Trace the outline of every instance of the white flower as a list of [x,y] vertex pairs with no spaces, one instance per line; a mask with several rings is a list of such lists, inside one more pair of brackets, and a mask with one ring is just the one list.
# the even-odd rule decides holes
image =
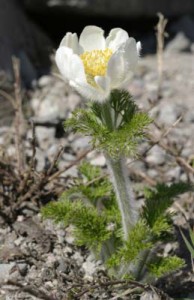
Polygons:
[[59,47],[56,52],[56,63],[61,73],[70,84],[73,87],[83,96],[90,100],[102,102],[106,100],[109,97],[111,90],[124,88],[131,78],[137,64],[141,45],[139,41],[137,44],[134,38],[130,38],[125,30],[119,28],[115,28],[111,30],[107,38],[104,37],[104,32],[101,28],[94,26],[86,26],[82,32],[78,41],[77,34],[68,32],[62,40]]

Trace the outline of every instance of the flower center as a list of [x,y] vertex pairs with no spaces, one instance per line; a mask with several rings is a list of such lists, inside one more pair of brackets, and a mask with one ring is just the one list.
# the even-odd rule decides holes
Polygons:
[[104,76],[106,73],[108,62],[112,54],[112,50],[108,48],[104,50],[97,50],[87,51],[80,55],[80,59],[81,58],[83,62],[86,75],[88,83],[92,84],[93,85],[95,84],[94,79],[95,76]]

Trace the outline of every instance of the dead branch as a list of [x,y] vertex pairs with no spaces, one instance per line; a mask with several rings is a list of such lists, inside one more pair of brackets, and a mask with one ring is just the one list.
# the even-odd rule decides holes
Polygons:
[[[129,286],[131,286],[139,289],[139,292],[146,291],[154,291],[157,295],[161,295],[166,297],[162,299],[169,299],[169,298],[165,293],[149,284],[143,284],[139,282],[132,280],[114,280],[110,281],[101,282],[103,281],[101,281],[97,283],[91,284],[90,284],[84,289],[80,292],[74,295],[75,299],[82,299],[80,298],[89,292],[92,292],[93,290],[102,288],[105,289],[109,287],[119,285],[124,287]],[[70,289],[71,291],[74,287],[78,287],[80,285],[76,284],[76,286],[72,285]],[[81,284],[80,287],[82,288]]]
[[159,20],[156,26],[156,30],[157,46],[157,56],[158,74],[158,100],[161,96],[161,91],[163,79],[163,61],[164,43],[164,38],[168,36],[166,32],[165,31],[166,26],[168,21],[164,17],[161,13],[158,13]]
[[24,172],[24,158],[25,156],[23,142],[23,131],[22,127],[24,126],[24,118],[22,108],[21,86],[20,79],[20,64],[19,60],[15,57],[13,57],[12,60],[13,64],[13,68],[15,79],[14,89],[15,93],[15,107],[14,105],[15,111],[15,141],[17,157],[17,163],[18,171],[20,175]]
[[49,182],[52,181],[57,178],[63,173],[73,167],[73,166],[78,164],[82,159],[86,157],[89,152],[91,152],[91,149],[87,149],[89,150],[84,151],[78,158],[73,161],[67,166],[66,166],[54,174],[49,178]]
[[14,286],[18,288],[23,292],[27,293],[40,299],[47,300],[55,300],[57,299],[53,297],[48,295],[46,291],[42,288],[40,288],[40,289],[35,286],[28,285],[24,285],[18,282],[11,280],[9,280],[4,283],[0,285],[2,287],[9,285]]

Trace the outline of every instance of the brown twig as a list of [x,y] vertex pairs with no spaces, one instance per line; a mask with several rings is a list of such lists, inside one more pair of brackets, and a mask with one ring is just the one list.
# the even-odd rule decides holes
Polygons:
[[[154,146],[159,144],[163,138],[164,139],[172,130],[173,129],[174,129],[182,119],[182,116],[180,116],[173,124],[163,131],[159,138],[156,140],[155,140],[150,136],[151,145],[145,150],[141,156],[144,157],[145,157],[145,156]],[[154,125],[155,124],[157,128],[158,126],[154,121]]]
[[[152,145],[154,145],[158,144],[162,148],[168,153],[175,158],[176,162],[182,167],[186,170],[186,172],[194,174],[194,168],[191,166],[189,164],[186,160],[176,153],[173,148],[163,143],[162,139],[167,136],[174,127],[182,120],[182,116],[181,116],[172,124],[173,125],[168,128],[164,132],[159,139],[156,140],[158,141],[154,141],[154,140],[151,136],[150,138],[152,142]],[[157,128],[160,128],[156,122],[154,123]],[[147,151],[151,150],[149,149],[145,150]]]
[[11,95],[6,92],[2,90],[0,90],[0,95],[2,96],[9,101],[14,109],[16,109],[15,100]]
[[15,142],[17,157],[17,163],[18,171],[20,175],[23,173],[24,169],[24,151],[22,133],[22,127],[24,124],[24,119],[22,109],[22,101],[21,92],[20,73],[20,64],[19,60],[15,57],[13,57],[12,60],[13,64],[13,68],[15,79],[14,89],[15,93]]
[[63,173],[73,167],[73,166],[78,164],[81,160],[87,156],[87,154],[92,150],[90,149],[89,149],[85,151],[67,166],[66,166],[51,176],[50,177],[48,181],[50,181],[48,182],[52,181],[57,178]]
[[[75,299],[79,299],[87,293],[93,290],[101,288],[106,288],[110,286],[121,285],[125,286],[128,285],[134,286],[139,289],[145,291],[153,290],[157,291],[156,290],[153,286],[147,284],[143,284],[139,282],[132,280],[114,280],[112,281],[101,282],[97,283],[91,284],[86,288],[82,291],[81,292],[74,295]],[[74,285],[70,288],[72,289],[75,287]],[[76,286],[77,287],[78,287],[77,283]]]
[[[38,175],[40,176],[38,177],[33,177],[35,181],[26,192],[20,196],[17,202],[17,203],[14,204],[15,207],[17,207],[26,200],[32,198],[33,194],[37,194],[41,195],[43,188],[44,187],[49,183],[51,175],[52,172],[54,167],[57,163],[64,149],[64,147],[60,147],[48,171],[44,171]],[[55,175],[57,172],[53,174]]]
[[43,288],[38,289],[37,287],[29,285],[24,285],[18,282],[11,280],[9,280],[2,284],[1,283],[1,287],[8,285],[14,286],[18,288],[23,292],[27,293],[40,299],[47,300],[55,300],[57,299],[53,297],[48,295],[45,290],[41,289]]
[[50,167],[46,173],[46,176],[50,176],[50,175],[52,172],[58,161],[62,154],[64,150],[64,147],[62,146],[61,145],[59,150],[55,156],[52,163]]
[[166,32],[165,31],[166,26],[168,21],[164,17],[161,13],[158,13],[159,20],[156,26],[157,47],[157,53],[158,71],[158,98],[162,97],[161,96],[161,92],[163,77],[163,59],[164,43],[164,39],[168,36]]
[[36,147],[36,143],[35,128],[33,120],[31,123],[32,125],[32,144],[31,142],[32,148],[32,155],[30,161],[29,166],[24,179],[22,180],[20,185],[18,189],[18,192],[25,190],[27,184],[29,179],[35,176],[32,175],[35,169],[35,163]]
[[156,180],[155,180],[142,171],[140,170],[132,170],[132,172],[135,176],[139,177],[144,180],[151,186],[155,186],[157,184]]

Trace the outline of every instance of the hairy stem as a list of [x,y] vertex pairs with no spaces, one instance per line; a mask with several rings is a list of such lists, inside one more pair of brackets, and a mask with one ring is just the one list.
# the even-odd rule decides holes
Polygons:
[[135,200],[134,194],[132,190],[130,181],[128,177],[126,164],[124,158],[117,159],[115,160],[112,158],[107,154],[105,155],[111,178],[115,191],[122,219],[122,223],[124,234],[124,238],[127,240],[130,231],[136,223],[136,222],[138,218],[138,209]]
[[140,260],[137,264],[135,269],[134,270],[134,277],[137,279],[135,280],[139,280],[139,281],[144,279],[144,276],[146,272],[145,267],[146,267],[146,263],[148,259],[150,253],[150,249],[148,249],[144,250],[144,251],[139,254],[141,255],[139,255],[141,259]]
[[[106,160],[115,192],[122,219],[122,223],[124,234],[124,238],[127,240],[130,229],[134,226],[138,218],[138,209],[136,205],[135,200],[134,194],[131,187],[131,183],[128,176],[127,171],[126,162],[124,156],[117,159],[113,159],[108,153],[105,153]],[[115,119],[115,112],[109,101],[104,103],[101,107],[102,107],[102,117],[103,117],[102,121],[106,124],[107,128],[111,131],[117,130]]]

